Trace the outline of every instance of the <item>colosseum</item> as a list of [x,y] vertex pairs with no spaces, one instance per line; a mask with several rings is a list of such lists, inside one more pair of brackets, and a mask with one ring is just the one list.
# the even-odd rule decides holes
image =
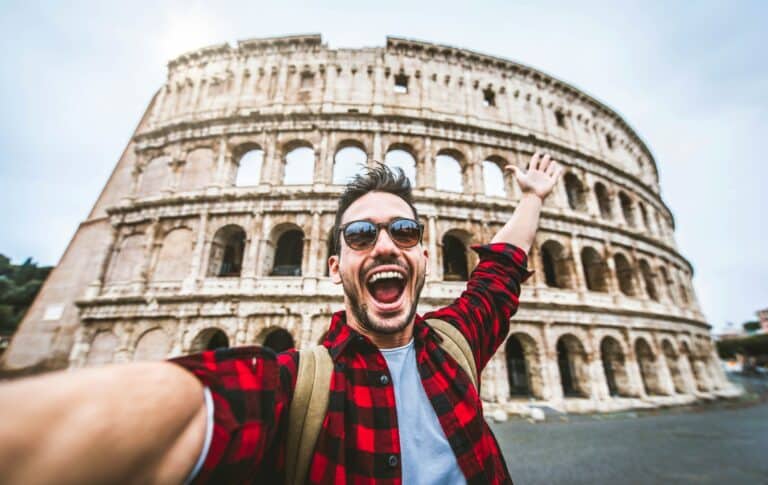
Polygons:
[[326,275],[329,238],[341,185],[362,166],[377,161],[402,168],[414,183],[432,270],[422,293],[421,312],[449,303],[461,290],[477,258],[468,246],[488,241],[512,213],[521,193],[503,166],[510,163],[524,166],[534,150],[547,151],[566,168],[563,178],[545,204],[540,229],[528,263],[535,274],[526,282],[510,336],[483,373],[482,399],[493,412],[523,413],[538,405],[566,412],[607,411],[688,403],[735,393],[723,373],[691,283],[692,265],[677,251],[673,216],[661,198],[657,168],[651,151],[623,118],[601,102],[550,75],[511,61],[447,46],[389,36],[385,47],[331,50],[317,34],[241,41],[204,48],[169,61],[167,83],[156,93],[95,204],[25,318],[4,357],[4,369],[77,367],[166,357],[218,347],[260,344],[279,350],[313,344],[322,339],[332,313],[342,307],[342,292]]

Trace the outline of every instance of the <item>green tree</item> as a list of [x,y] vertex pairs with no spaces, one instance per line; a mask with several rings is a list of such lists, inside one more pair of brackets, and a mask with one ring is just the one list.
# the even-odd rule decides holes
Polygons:
[[13,333],[37,294],[44,281],[52,269],[51,267],[39,267],[32,258],[27,258],[21,265],[14,265],[7,256],[0,254],[0,334],[7,335]]

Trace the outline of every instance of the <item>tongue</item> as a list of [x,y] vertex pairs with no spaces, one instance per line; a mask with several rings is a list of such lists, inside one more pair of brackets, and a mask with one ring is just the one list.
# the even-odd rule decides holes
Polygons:
[[372,296],[377,300],[383,303],[392,303],[399,297],[401,290],[401,284],[395,280],[380,280],[372,285]]

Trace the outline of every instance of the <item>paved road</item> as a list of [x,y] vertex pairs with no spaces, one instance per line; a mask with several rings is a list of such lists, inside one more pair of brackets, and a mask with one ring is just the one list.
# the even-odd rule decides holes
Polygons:
[[516,484],[554,484],[558,483],[625,484],[671,483],[678,484],[768,484],[768,402],[748,406],[729,404],[679,410],[669,410],[654,414],[625,413],[606,416],[568,416],[568,422],[557,421],[535,424],[523,420],[491,425],[504,453],[512,477]]

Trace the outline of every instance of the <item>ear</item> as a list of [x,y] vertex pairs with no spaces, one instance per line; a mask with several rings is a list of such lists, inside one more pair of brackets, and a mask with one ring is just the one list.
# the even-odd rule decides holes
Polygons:
[[333,283],[336,284],[341,284],[340,268],[339,267],[340,259],[338,255],[331,255],[328,260],[329,274]]

